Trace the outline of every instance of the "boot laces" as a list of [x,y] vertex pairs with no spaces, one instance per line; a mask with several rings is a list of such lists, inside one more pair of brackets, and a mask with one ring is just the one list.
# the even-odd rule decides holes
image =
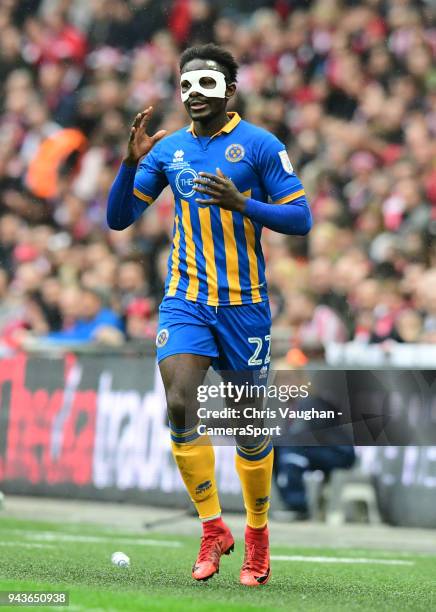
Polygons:
[[265,561],[267,553],[267,547],[263,545],[251,543],[247,542],[245,548],[245,553],[244,560],[242,568],[243,571],[251,571],[259,573],[263,573],[265,570]]
[[198,563],[206,561],[211,561],[215,563],[219,561],[221,551],[221,547],[220,542],[218,538],[219,533],[208,533],[202,536],[200,549],[197,561]]

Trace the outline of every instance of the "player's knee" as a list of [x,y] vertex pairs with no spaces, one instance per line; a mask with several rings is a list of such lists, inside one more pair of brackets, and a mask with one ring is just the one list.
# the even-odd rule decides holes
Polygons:
[[186,395],[181,388],[172,388],[167,391],[167,406],[169,417],[172,423],[177,427],[183,428],[186,424],[187,410],[187,400]]

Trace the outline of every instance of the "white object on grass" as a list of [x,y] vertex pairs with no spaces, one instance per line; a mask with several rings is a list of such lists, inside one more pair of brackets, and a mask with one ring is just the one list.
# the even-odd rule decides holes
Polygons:
[[119,552],[114,552],[111,557],[112,564],[118,567],[123,568],[128,568],[130,565],[130,560],[128,556],[122,552],[117,551]]

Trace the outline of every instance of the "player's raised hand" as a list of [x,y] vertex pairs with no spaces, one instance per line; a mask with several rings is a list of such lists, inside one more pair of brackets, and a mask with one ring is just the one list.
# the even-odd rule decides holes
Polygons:
[[194,179],[194,190],[202,194],[209,196],[207,199],[196,198],[196,202],[200,204],[207,205],[214,204],[228,210],[242,212],[245,207],[246,197],[238,191],[231,179],[225,176],[221,170],[217,167],[217,175],[205,172],[200,172],[198,178]]
[[152,136],[148,135],[147,128],[153,109],[152,105],[142,112],[137,114],[131,128],[129,137],[127,155],[123,162],[129,165],[137,165],[140,158],[147,154],[158,141],[166,135],[167,131],[165,130],[159,130]]

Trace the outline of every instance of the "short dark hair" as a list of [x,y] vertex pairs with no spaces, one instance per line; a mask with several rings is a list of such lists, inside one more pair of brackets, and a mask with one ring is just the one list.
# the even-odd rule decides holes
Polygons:
[[185,64],[194,59],[212,60],[221,66],[226,70],[228,82],[232,83],[237,81],[238,65],[232,54],[224,49],[210,42],[209,44],[187,48],[182,54],[180,58],[180,70],[182,70]]

